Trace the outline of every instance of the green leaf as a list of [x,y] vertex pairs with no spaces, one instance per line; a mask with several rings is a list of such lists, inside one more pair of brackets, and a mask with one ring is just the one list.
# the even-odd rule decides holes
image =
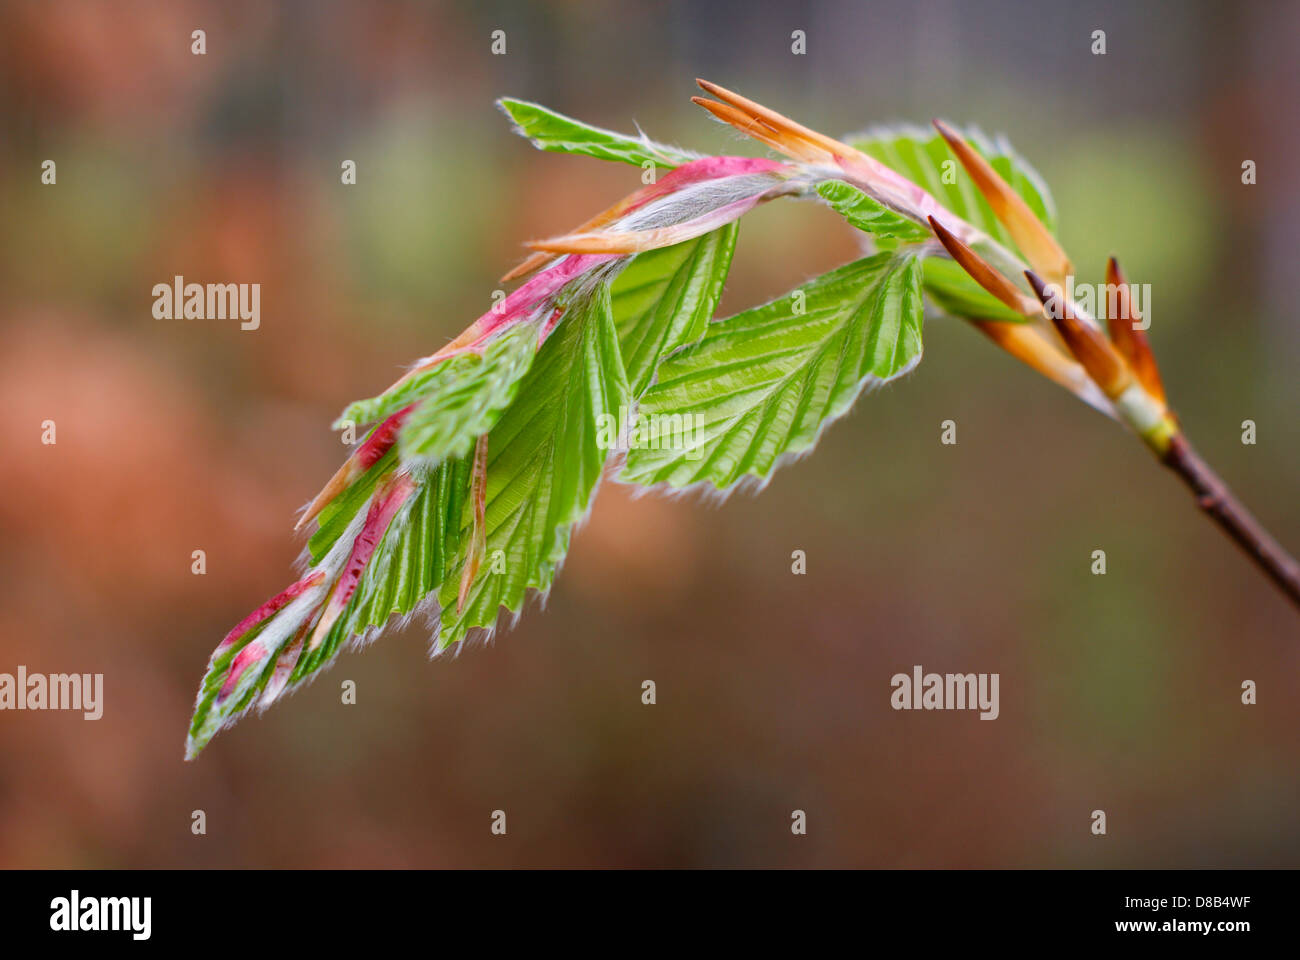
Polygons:
[[379,564],[372,560],[359,585],[356,597],[357,619],[353,634],[366,626],[383,626],[392,614],[407,614],[442,584],[449,570],[456,564],[461,547],[461,522],[470,488],[470,457],[447,461],[432,472],[408,505],[400,525],[394,524],[384,544]]
[[396,515],[366,567],[351,600],[315,650],[303,654],[289,681],[294,684],[329,663],[343,644],[371,628],[382,628],[392,615],[408,614],[437,591],[460,558],[462,543],[462,520],[470,489],[470,457],[445,461],[426,475],[420,487]]
[[359,510],[367,504],[379,480],[391,472],[397,461],[397,450],[392,448],[324,508],[317,518],[317,528],[308,542],[308,552],[313,564],[318,563],[345,531]]
[[442,376],[430,379],[425,397],[411,413],[403,425],[399,437],[400,454],[404,463],[423,462],[433,465],[445,459],[463,457],[469,452],[478,436],[488,432],[514,398],[520,382],[535,357],[539,330],[534,323],[519,323],[490,340],[481,355],[474,353],[458,355],[433,368],[432,374],[443,370]]
[[702,337],[714,312],[726,281],[739,227],[733,223],[698,238],[636,255],[611,285],[613,319],[617,327],[623,361],[634,398],[640,396],[652,380],[662,357]]
[[818,192],[836,212],[840,213],[853,227],[880,237],[896,238],[906,242],[928,241],[932,236],[930,228],[893,212],[857,188],[843,181],[833,180],[821,183],[817,188]]
[[[328,578],[314,588],[308,586],[273,613],[263,616],[226,648],[215,651],[201,685],[187,744],[187,754],[194,757],[216,733],[254,706],[280,667],[285,671],[277,685],[278,696],[319,672],[333,660],[344,643],[382,628],[394,614],[409,614],[437,591],[461,551],[461,523],[470,486],[470,466],[467,459],[450,460],[422,475],[410,475],[419,485],[383,532],[350,600],[314,650],[306,644],[307,631],[331,589]],[[261,645],[261,655],[241,670],[226,697],[219,697],[240,653],[253,641]],[[362,501],[342,512],[352,517],[369,505],[378,477],[351,489]],[[336,570],[356,544],[353,538],[339,544],[335,535],[336,552],[329,565]],[[389,460],[381,476],[392,476],[393,461]],[[303,579],[291,591],[311,582]]]
[[459,354],[390,388],[380,395],[351,403],[334,423],[335,429],[340,429],[349,421],[355,424],[369,424],[381,421],[417,400],[438,395],[449,395],[448,405],[454,409],[489,401],[521,376],[536,349],[537,329],[533,324],[516,323],[494,336],[481,350]]
[[915,254],[906,250],[879,254],[842,266],[769,303],[710,325],[704,339],[661,364],[658,382],[645,393],[639,410],[648,437],[632,442],[621,481],[682,487],[704,481],[727,491],[748,475],[766,480],[784,457],[810,450],[827,424],[846,413],[866,385],[885,382],[911,369],[920,360],[922,316],[920,264]]
[[[195,756],[217,732],[230,724],[251,707],[274,673],[278,653],[293,640],[319,600],[319,591],[303,590],[272,613],[264,614],[265,604],[249,617],[262,616],[226,647],[218,647],[211,657],[200,688],[187,740],[187,759]],[[255,641],[268,653],[242,667],[236,680],[224,699],[220,696],[231,670],[240,654]],[[304,584],[299,583],[276,599],[280,599]]]
[[502,97],[497,103],[515,124],[515,130],[542,150],[584,155],[641,166],[648,162],[670,169],[696,158],[694,154],[640,137],[632,137],[589,125],[563,115],[535,103]]
[[[542,346],[519,391],[519,397],[488,435],[485,526],[487,551],[461,613],[456,613],[458,575],[449,575],[439,594],[443,612],[438,643],[440,650],[463,639],[471,627],[493,627],[502,608],[519,612],[530,589],[547,590],[567,549],[573,526],[586,514],[609,452],[599,441],[598,426],[603,416],[616,419],[632,400],[612,316],[609,284],[601,284],[588,299],[575,302]],[[462,535],[469,536],[469,517]]]
[[250,668],[241,679],[245,681],[243,690],[237,690],[219,706],[216,701],[234,658],[265,629],[269,620],[253,628],[230,647],[211,658],[200,688],[187,739],[187,758],[196,755],[216,733],[247,709],[257,691],[247,689],[256,681],[260,681],[259,671]]

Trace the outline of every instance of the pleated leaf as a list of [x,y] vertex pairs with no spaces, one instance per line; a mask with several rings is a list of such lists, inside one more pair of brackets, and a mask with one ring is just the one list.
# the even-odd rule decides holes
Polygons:
[[467,354],[454,357],[435,368],[433,372],[446,368],[447,372],[431,384],[427,395],[412,412],[402,427],[399,439],[400,454],[404,463],[421,462],[436,464],[445,459],[464,457],[471,449],[477,437],[489,431],[514,398],[521,379],[533,361],[537,347],[538,329],[533,323],[520,323],[491,340],[481,354]]
[[611,285],[612,313],[618,333],[622,358],[633,396],[640,396],[650,383],[661,359],[676,349],[697,341],[704,333],[718,303],[728,273],[739,225],[734,223],[698,238],[636,255]]
[[[434,405],[425,404],[407,420],[406,427],[418,416],[426,420],[446,419],[448,427],[446,434],[454,436],[466,429],[475,430],[484,410],[503,405],[501,400],[528,367],[536,348],[537,330],[532,323],[515,323],[489,340],[481,350],[454,356],[374,397],[349,404],[334,425],[338,429],[346,420],[358,425],[379,422],[414,402],[429,398],[436,400]],[[454,446],[459,449],[464,445],[458,441]]]
[[862,191],[844,181],[832,180],[819,184],[818,193],[832,209],[839,213],[853,226],[878,237],[893,238],[906,242],[928,241],[933,235],[928,225],[919,223],[892,211],[876,201]]
[[279,653],[297,637],[318,602],[323,588],[305,578],[264,604],[231,632],[212,654],[200,687],[186,743],[187,760],[197,755],[216,733],[236,720],[252,706],[274,673]]
[[[588,300],[575,302],[543,345],[520,387],[518,398],[489,434],[486,479],[486,547],[482,565],[470,588],[463,611],[457,613],[458,574],[448,576],[439,594],[443,609],[438,647],[444,648],[463,639],[471,627],[494,627],[502,610],[520,612],[529,590],[547,591],[567,550],[573,526],[586,514],[609,452],[597,441],[601,414],[615,418],[632,401],[612,316],[609,286],[602,283]],[[469,536],[469,514],[466,510],[464,536]]]
[[909,370],[920,359],[922,316],[920,263],[912,252],[885,252],[846,265],[817,278],[778,300],[711,324],[703,339],[662,363],[657,383],[647,391],[640,404],[641,437],[633,439],[621,481],[682,487],[705,482],[726,491],[748,476],[765,481],[784,458],[810,450],[826,425],[846,413],[866,385],[885,382]]
[[269,675],[254,669],[248,670],[243,689],[238,689],[220,705],[217,701],[233,661],[248,644],[254,641],[265,628],[264,624],[252,629],[233,645],[212,656],[201,684],[187,737],[186,750],[187,760],[198,754],[214,735],[248,708]]
[[460,557],[462,546],[462,520],[470,486],[470,460],[466,457],[447,461],[424,475],[420,486],[394,518],[366,567],[350,601],[317,648],[304,654],[292,673],[290,683],[296,683],[329,663],[344,644],[372,628],[382,628],[393,615],[409,614],[425,601],[433,599]]

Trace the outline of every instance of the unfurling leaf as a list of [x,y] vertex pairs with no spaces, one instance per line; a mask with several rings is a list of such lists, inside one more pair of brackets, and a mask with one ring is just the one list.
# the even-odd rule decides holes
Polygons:
[[515,124],[516,131],[542,150],[583,155],[640,166],[648,161],[669,169],[693,159],[699,155],[649,140],[620,134],[580,122],[535,103],[509,98],[502,98],[496,102]]
[[[419,403],[414,415],[424,426],[425,442],[417,443],[403,432],[403,455],[440,459],[447,449],[457,450],[451,455],[463,455],[477,434],[483,432],[482,421],[508,403],[513,387],[526,370],[537,347],[538,331],[536,324],[523,322],[511,325],[491,338],[480,348],[453,355],[437,364],[403,379],[378,396],[350,404],[339,417],[336,426],[347,420],[360,425],[377,422],[414,403]],[[445,428],[432,428],[429,424],[445,414],[449,421]]]
[[636,255],[614,282],[611,289],[612,309],[627,377],[634,397],[640,396],[651,381],[661,359],[677,349],[700,339],[713,315],[727,276],[738,230],[736,223],[684,243]]
[[424,397],[412,411],[401,432],[399,444],[400,455],[404,463],[423,462],[434,465],[446,459],[459,458],[468,454],[476,439],[491,428],[514,398],[522,378],[533,361],[537,349],[538,327],[531,323],[521,323],[494,338],[481,355],[471,354],[454,357],[433,368],[432,374],[446,368],[449,373],[430,384]]
[[493,628],[502,609],[519,612],[530,590],[547,591],[569,544],[572,528],[586,513],[610,451],[599,444],[598,425],[602,416],[616,419],[632,400],[622,363],[608,285],[602,284],[587,299],[577,302],[542,347],[520,387],[519,398],[489,434],[485,513],[486,553],[489,558],[500,550],[505,559],[505,572],[482,569],[468,590],[461,611],[457,612],[458,577],[448,577],[441,589],[442,620],[438,638],[439,650],[461,641],[472,627]]
[[852,185],[840,180],[829,180],[819,185],[818,192],[831,208],[841,215],[853,226],[878,237],[895,238],[907,242],[927,241],[931,235],[929,227],[892,211]]
[[784,458],[811,449],[825,425],[845,414],[865,387],[889,381],[911,369],[921,359],[921,267],[914,253],[903,251],[881,253],[846,265],[811,281],[795,293],[710,325],[703,339],[661,364],[657,383],[643,396],[639,414],[655,441],[631,446],[621,481],[682,487],[705,481],[722,490],[729,490],[748,475],[765,481]]

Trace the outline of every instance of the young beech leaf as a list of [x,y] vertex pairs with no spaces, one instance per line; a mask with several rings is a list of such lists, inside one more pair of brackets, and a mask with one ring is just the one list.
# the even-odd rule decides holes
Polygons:
[[[598,444],[598,426],[603,416],[617,419],[632,400],[612,316],[609,285],[603,282],[587,297],[575,300],[543,345],[520,386],[517,398],[489,434],[486,478],[486,546],[482,566],[471,584],[462,610],[457,614],[459,569],[445,578],[438,598],[443,609],[437,647],[441,650],[463,639],[471,627],[494,627],[501,609],[519,612],[530,589],[547,591],[567,549],[573,526],[583,518],[590,504],[609,452]],[[470,533],[471,515],[467,509],[462,515],[462,536]]]
[[477,437],[489,431],[514,398],[521,379],[533,361],[537,348],[539,329],[534,323],[517,323],[491,340],[480,355],[472,353],[453,357],[434,368],[433,373],[447,367],[445,374],[431,385],[427,394],[406,420],[399,438],[400,455],[404,463],[423,462],[433,465],[445,459],[463,457],[470,452]]
[[308,553],[313,564],[318,563],[334,545],[346,530],[361,509],[367,505],[380,479],[390,475],[397,461],[397,450],[393,447],[336,498],[322,510],[318,518],[318,528],[308,541]]
[[497,105],[514,121],[516,132],[530,140],[537,148],[548,151],[578,154],[640,166],[649,160],[660,167],[673,168],[700,155],[652,141],[644,137],[632,137],[586,124],[563,115],[535,103],[509,98],[500,98]]
[[657,382],[642,398],[639,417],[656,436],[654,443],[632,444],[620,481],[681,487],[705,481],[727,491],[747,476],[766,480],[783,458],[811,449],[826,424],[845,414],[866,385],[886,382],[910,370],[921,358],[922,303],[920,294],[921,270],[916,254],[905,250],[880,254],[845,265],[768,304],[711,324],[703,339],[662,363]]
[[290,682],[296,683],[327,665],[345,642],[382,628],[393,614],[406,615],[434,596],[460,558],[463,544],[462,519],[470,488],[469,456],[446,461],[428,472],[412,474],[420,486],[390,523],[365,569],[350,602],[317,647],[304,653],[293,671]]
[[854,227],[879,237],[894,238],[907,242],[928,241],[933,235],[928,225],[917,222],[893,212],[857,188],[843,181],[832,180],[821,183],[817,189],[819,195]]
[[636,255],[611,285],[612,310],[624,365],[633,396],[638,398],[650,383],[662,358],[680,347],[695,342],[702,336],[716,309],[728,272],[739,226],[734,223],[698,238]]
[[[269,646],[276,651],[291,643],[323,590],[322,586],[303,580],[264,604],[243,624],[230,634],[213,652],[200,687],[186,743],[186,758],[194,757],[214,735],[249,709],[272,675],[277,656],[275,652],[256,661],[249,654]],[[237,665],[243,665],[238,673],[233,672]]]
[[[449,421],[454,419],[464,428],[470,428],[464,421],[498,402],[497,398],[521,377],[536,350],[538,335],[536,324],[516,322],[494,336],[481,349],[456,355],[391,387],[383,393],[371,398],[354,402],[345,409],[333,426],[338,430],[346,420],[359,425],[379,422],[415,401],[449,394],[446,412]],[[434,411],[426,409],[420,416],[428,420]]]

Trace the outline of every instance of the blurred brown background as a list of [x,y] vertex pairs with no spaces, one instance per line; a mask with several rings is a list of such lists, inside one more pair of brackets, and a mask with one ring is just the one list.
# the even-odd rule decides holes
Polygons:
[[[8,866],[1300,866],[1300,619],[1130,437],[952,320],[928,321],[925,360],[913,376],[869,398],[757,498],[740,496],[722,508],[604,488],[549,601],[492,644],[428,663],[424,628],[390,634],[269,713],[220,735],[195,764],[180,760],[193,695],[210,649],[235,621],[290,580],[292,518],[346,452],[327,425],[348,400],[370,395],[481,313],[524,239],[570,227],[640,184],[635,168],[534,152],[491,106],[503,93],[536,100],[590,121],[710,151],[754,152],[689,104],[695,75],[710,77],[829,133],[937,115],[1007,133],[1053,185],[1064,241],[1089,282],[1112,251],[1154,292],[1152,338],[1175,404],[1196,443],[1284,543],[1299,549],[1295,270],[1300,204],[1296,4],[785,3],[6,3],[0,16],[0,401],[6,453],[0,463],[0,671],[104,672],[104,719],[57,713],[0,713],[0,864]],[[825,209],[786,202],[746,218],[724,312],[759,302],[856,254],[851,231]],[[918,663],[930,670],[1001,673],[1001,719],[889,709],[889,677]],[[236,321],[154,320],[151,287],[173,277],[262,284],[262,329],[241,333]],[[1089,813],[1106,809],[1110,835],[1091,837]],[[1258,681],[1259,705],[1239,705],[1242,680]],[[488,833],[493,809],[508,812],[508,837]],[[958,445],[939,444],[940,421],[958,421]],[[808,811],[809,836],[790,835],[794,808]],[[1109,575],[1089,575],[1095,548],[1107,550]],[[357,161],[358,185],[339,184],[342,160]],[[342,680],[357,681],[358,705],[339,704]],[[39,184],[42,160],[57,161],[57,186]],[[45,418],[58,422],[57,446],[38,443]],[[793,549],[807,551],[808,575],[790,575]],[[640,704],[642,680],[658,682],[658,705]],[[506,30],[507,55],[489,55],[492,30]],[[192,550],[207,550],[208,574],[190,574]],[[190,834],[193,809],[207,811],[208,835]],[[1245,418],[1258,422],[1258,445],[1239,443]],[[1257,161],[1258,185],[1241,185],[1242,160]],[[792,30],[807,31],[807,56],[790,53]],[[1107,31],[1107,55],[1090,54],[1092,30]],[[206,30],[207,55],[189,53],[197,28]]]

